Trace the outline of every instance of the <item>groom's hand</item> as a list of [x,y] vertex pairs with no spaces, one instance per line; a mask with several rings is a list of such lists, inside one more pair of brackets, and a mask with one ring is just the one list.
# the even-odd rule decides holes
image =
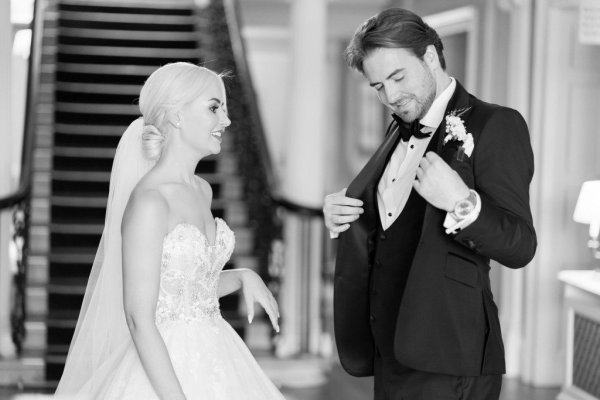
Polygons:
[[346,187],[339,192],[327,195],[324,200],[323,213],[326,227],[332,232],[337,233],[344,232],[350,227],[350,223],[358,219],[359,217],[364,211],[362,207],[363,203],[361,200],[348,197],[345,197]]
[[413,186],[415,189],[424,199],[435,207],[449,212],[453,212],[456,203],[468,197],[469,193],[469,189],[458,174],[442,159],[435,152],[428,152],[422,159],[417,170],[416,177]]

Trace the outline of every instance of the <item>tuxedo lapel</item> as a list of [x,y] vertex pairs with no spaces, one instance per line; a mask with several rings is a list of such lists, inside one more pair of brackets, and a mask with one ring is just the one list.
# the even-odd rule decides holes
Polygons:
[[366,230],[367,234],[377,226],[378,220],[377,206],[376,201],[377,185],[391,153],[395,148],[399,140],[400,135],[399,130],[396,124],[392,122],[385,139],[371,158],[348,187],[346,194],[347,197],[356,198],[363,201],[363,213],[357,222],[352,223],[350,230],[355,229],[359,229]]
[[[446,135],[446,116],[452,111],[465,109],[469,109],[469,94],[457,80],[456,82],[456,88],[447,106],[441,123],[436,131],[438,138],[436,153],[449,165],[454,169],[457,169],[453,159],[456,155],[460,143],[455,141],[451,141],[444,145],[444,139]],[[421,239],[426,232],[428,227],[441,225],[443,222],[442,212],[428,203],[423,220],[423,226],[421,232]],[[463,120],[469,115],[470,109],[462,115]],[[436,215],[441,220],[430,220]],[[456,171],[463,177],[461,171]]]
[[363,199],[371,197],[374,193],[372,189],[378,184],[378,178],[382,173],[390,153],[395,147],[399,138],[399,128],[393,123],[393,127],[390,127],[391,131],[371,158],[348,187],[346,195],[350,197]]
[[[456,82],[456,87],[453,95],[448,103],[441,123],[437,131],[439,133],[437,147],[437,153],[446,163],[450,165],[452,160],[452,156],[455,154],[459,147],[457,142],[449,142],[444,146],[443,141],[447,134],[446,131],[446,117],[451,111],[467,109],[469,108],[469,94],[457,80]],[[465,111],[465,113],[460,117],[464,120],[467,115],[468,115],[469,111]]]
[[336,260],[334,286],[334,315],[336,342],[338,346],[340,360],[345,369],[355,376],[365,376],[373,374],[373,353],[374,345],[369,325],[363,323],[360,316],[369,315],[369,259],[371,234],[377,226],[378,218],[376,199],[376,188],[389,156],[397,143],[400,135],[395,123],[390,126],[391,131],[375,153],[346,190],[346,196],[362,200],[364,213],[357,220],[350,224],[350,228],[339,235]]

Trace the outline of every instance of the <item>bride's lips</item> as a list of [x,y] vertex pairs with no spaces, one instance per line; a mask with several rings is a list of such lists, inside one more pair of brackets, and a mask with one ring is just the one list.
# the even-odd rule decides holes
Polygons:
[[218,140],[220,143],[222,140],[222,138],[223,130],[217,130],[219,131],[215,131],[211,132],[211,136],[212,136]]

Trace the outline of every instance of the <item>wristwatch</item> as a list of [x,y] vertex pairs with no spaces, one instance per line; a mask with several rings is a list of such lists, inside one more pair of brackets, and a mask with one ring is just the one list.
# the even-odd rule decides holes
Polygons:
[[477,203],[477,193],[473,190],[469,190],[469,196],[466,198],[457,202],[451,214],[457,220],[461,220],[468,216],[476,207]]

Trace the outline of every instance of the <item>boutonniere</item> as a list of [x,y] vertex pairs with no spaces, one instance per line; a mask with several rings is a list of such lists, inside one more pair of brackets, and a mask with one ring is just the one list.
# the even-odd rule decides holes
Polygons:
[[474,148],[474,142],[472,134],[467,132],[464,122],[460,117],[467,111],[471,108],[470,107],[452,111],[448,113],[445,118],[446,124],[446,135],[443,141],[444,146],[450,141],[455,141],[463,143],[459,148],[457,159],[462,162],[465,154],[470,157]]

